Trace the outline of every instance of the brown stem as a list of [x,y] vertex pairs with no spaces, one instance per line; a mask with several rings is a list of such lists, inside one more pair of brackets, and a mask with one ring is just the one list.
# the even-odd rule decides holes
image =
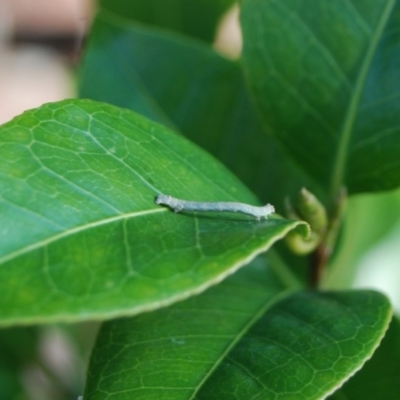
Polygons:
[[336,242],[337,236],[340,229],[346,204],[347,192],[345,187],[343,187],[337,196],[334,209],[331,214],[329,226],[318,248],[311,254],[310,265],[310,275],[309,282],[310,288],[317,288],[322,276],[322,274],[329,260]]
[[331,254],[330,248],[322,244],[311,254],[310,261],[310,270],[309,285],[311,289],[316,289],[321,279],[322,274]]

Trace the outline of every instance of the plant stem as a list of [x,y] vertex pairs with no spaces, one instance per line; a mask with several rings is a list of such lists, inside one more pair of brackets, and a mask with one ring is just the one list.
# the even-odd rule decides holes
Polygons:
[[322,243],[310,256],[310,271],[309,284],[311,289],[317,289],[322,276],[322,274],[329,259],[331,254],[331,250]]
[[347,196],[347,190],[343,187],[339,192],[334,202],[334,207],[331,213],[331,216],[329,220],[328,228],[320,244],[310,257],[310,271],[309,284],[310,288],[314,289],[318,288],[319,283],[321,280],[322,275],[331,256],[336,243],[336,241],[341,225],[345,208]]

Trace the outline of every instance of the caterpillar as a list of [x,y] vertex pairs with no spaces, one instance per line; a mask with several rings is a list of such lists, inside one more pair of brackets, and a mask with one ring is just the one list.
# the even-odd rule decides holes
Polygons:
[[188,201],[175,198],[169,195],[159,194],[156,198],[155,202],[159,205],[165,205],[172,209],[177,213],[181,211],[218,212],[236,212],[254,216],[258,221],[264,216],[267,220],[267,216],[275,212],[275,208],[271,204],[267,204],[264,206],[254,206],[238,202],[210,202]]

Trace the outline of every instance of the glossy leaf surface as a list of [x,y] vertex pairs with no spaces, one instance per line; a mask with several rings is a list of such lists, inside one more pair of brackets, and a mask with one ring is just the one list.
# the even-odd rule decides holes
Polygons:
[[178,214],[155,204],[155,197],[160,191],[180,198],[204,201],[238,201],[257,204],[257,199],[219,163],[199,148],[161,126],[129,111],[90,101],[71,100],[50,104],[24,114],[0,128],[0,212],[2,223],[0,233],[0,318],[2,324],[54,320],[63,321],[131,314],[159,307],[200,292],[235,271],[299,224],[276,217],[263,222],[247,216],[216,213],[210,215]]
[[103,325],[97,340],[89,369],[85,399],[92,400],[104,398],[105,394],[114,400],[123,400],[132,398],[207,399],[321,399],[357,370],[375,349],[388,325],[391,313],[388,301],[381,295],[374,292],[311,293],[284,294],[284,299],[277,303],[280,285],[267,276],[266,271],[249,267],[201,295],[163,310],[129,319],[111,321]]
[[393,0],[367,1],[363,2],[334,0],[330,1],[320,0],[314,1],[312,7],[300,0],[282,1],[266,0],[242,0],[242,24],[244,39],[244,61],[249,81],[266,126],[283,144],[287,150],[332,197],[345,184],[351,193],[383,190],[397,187],[400,183],[400,164],[398,155],[400,150],[400,113],[400,47],[399,42],[400,2]]
[[211,42],[214,38],[217,25],[222,15],[230,6],[234,4],[234,0],[145,0],[100,0],[100,6],[105,9],[125,18],[133,19],[143,23],[169,29],[174,31],[198,38]]
[[[130,35],[130,29],[136,25],[130,21],[116,17],[111,13],[103,11],[97,14],[93,25],[80,72],[79,87],[80,97],[109,103],[121,107],[128,108],[164,125],[173,127],[172,121],[169,117],[153,98],[151,92],[147,88],[139,72],[131,66],[131,58],[139,59],[135,56],[136,46]],[[144,52],[149,51],[148,43],[142,43],[145,47]],[[154,59],[145,65],[154,65]],[[103,68],[98,68],[99,64]]]

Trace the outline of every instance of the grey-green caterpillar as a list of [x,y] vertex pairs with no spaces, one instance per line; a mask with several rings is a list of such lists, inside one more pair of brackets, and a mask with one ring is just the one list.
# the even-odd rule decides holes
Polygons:
[[156,204],[165,205],[173,209],[176,213],[180,211],[219,212],[236,212],[254,216],[258,221],[264,216],[267,220],[267,216],[275,212],[274,208],[271,204],[267,204],[264,206],[254,206],[238,202],[210,202],[188,201],[175,198],[169,195],[161,194],[156,197]]

